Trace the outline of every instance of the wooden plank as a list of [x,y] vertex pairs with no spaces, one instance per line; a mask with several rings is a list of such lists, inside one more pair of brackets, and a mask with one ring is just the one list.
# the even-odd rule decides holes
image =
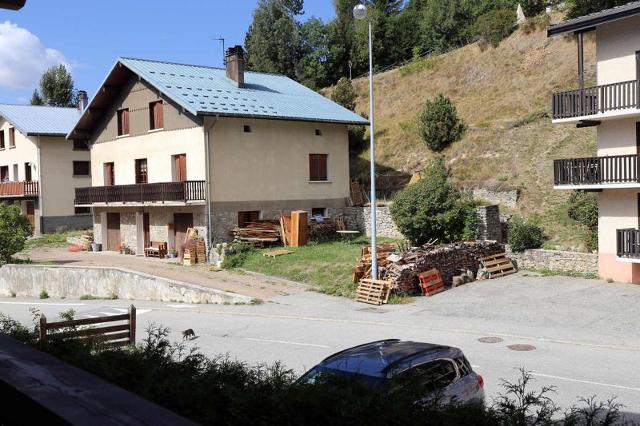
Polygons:
[[280,256],[294,253],[293,251],[282,249],[278,249],[280,250],[274,250],[267,252],[263,253],[264,258],[265,257],[270,257],[274,258]]
[[119,325],[95,328],[90,328],[78,330],[72,333],[74,336],[81,337],[86,337],[115,332],[129,330],[129,324],[123,324]]
[[130,334],[128,330],[123,332],[117,333],[106,334],[90,336],[83,339],[90,340],[96,342],[104,342],[115,341],[123,339],[127,339],[128,343],[130,340]]
[[101,323],[121,321],[129,319],[129,314],[119,314],[121,315],[108,316],[96,318],[91,318],[75,320],[63,321],[48,323],[46,323],[46,330],[50,330],[68,327],[83,325],[99,324]]
[[129,339],[130,343],[135,344],[136,334],[137,316],[137,312],[136,307],[132,304],[129,308]]

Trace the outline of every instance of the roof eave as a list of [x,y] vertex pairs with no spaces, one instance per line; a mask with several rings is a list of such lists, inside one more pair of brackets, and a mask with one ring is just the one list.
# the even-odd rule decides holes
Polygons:
[[597,26],[607,23],[635,16],[640,14],[640,6],[639,6],[626,10],[622,10],[608,14],[606,14],[588,19],[581,20],[578,18],[574,21],[569,21],[551,26],[547,29],[547,37],[553,37],[562,34],[580,32],[586,32],[595,30]]
[[199,111],[197,115],[208,116],[216,116],[234,118],[247,118],[273,120],[290,121],[312,122],[351,125],[360,125],[369,126],[371,122],[367,121],[343,120],[319,119],[300,117],[268,116],[257,114],[240,114],[203,111]]

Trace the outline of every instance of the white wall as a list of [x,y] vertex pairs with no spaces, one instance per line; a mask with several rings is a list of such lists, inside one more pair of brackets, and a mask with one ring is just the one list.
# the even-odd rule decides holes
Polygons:
[[604,121],[597,127],[598,151],[598,156],[627,155],[637,153],[636,142],[636,123],[638,119],[621,119]]
[[596,49],[598,85],[601,85],[632,80],[636,79],[635,51],[640,50],[640,17],[634,17],[602,25],[597,28],[597,44]]
[[[5,149],[0,151],[0,166],[8,166],[11,181],[22,181],[25,177],[25,163],[29,162],[33,163],[32,174],[32,180],[37,180],[38,176],[36,170],[38,162],[38,153],[36,144],[33,137],[27,137],[21,133],[18,129],[15,129],[15,148],[9,148],[9,129],[13,127],[10,123],[0,117],[0,130],[4,131],[5,137]],[[13,168],[13,164],[18,164],[18,177],[14,177]]]

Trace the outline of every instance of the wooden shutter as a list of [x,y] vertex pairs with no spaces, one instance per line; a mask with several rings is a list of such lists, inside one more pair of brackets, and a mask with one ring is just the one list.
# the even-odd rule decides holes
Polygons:
[[117,112],[118,130],[118,136],[125,135],[129,135],[129,109],[122,109]]
[[13,127],[9,129],[9,147],[11,148],[15,147],[15,127],[14,129]]
[[328,179],[327,166],[327,154],[310,154],[309,157],[310,177],[310,181],[325,181]]
[[114,167],[114,163],[104,163],[104,172],[105,186],[112,186],[115,184]]
[[158,101],[154,103],[154,109],[153,107],[154,115],[154,121],[155,129],[160,129],[164,127],[163,112],[163,103],[162,101]]
[[186,158],[186,154],[180,154],[174,156],[175,168],[175,182],[183,182],[187,180],[187,171]]

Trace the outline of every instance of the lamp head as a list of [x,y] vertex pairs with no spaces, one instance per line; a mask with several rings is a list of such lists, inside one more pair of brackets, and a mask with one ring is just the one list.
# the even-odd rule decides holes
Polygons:
[[365,5],[363,4],[359,4],[354,7],[353,11],[353,15],[355,19],[359,20],[363,20],[366,18],[367,14],[367,9]]

